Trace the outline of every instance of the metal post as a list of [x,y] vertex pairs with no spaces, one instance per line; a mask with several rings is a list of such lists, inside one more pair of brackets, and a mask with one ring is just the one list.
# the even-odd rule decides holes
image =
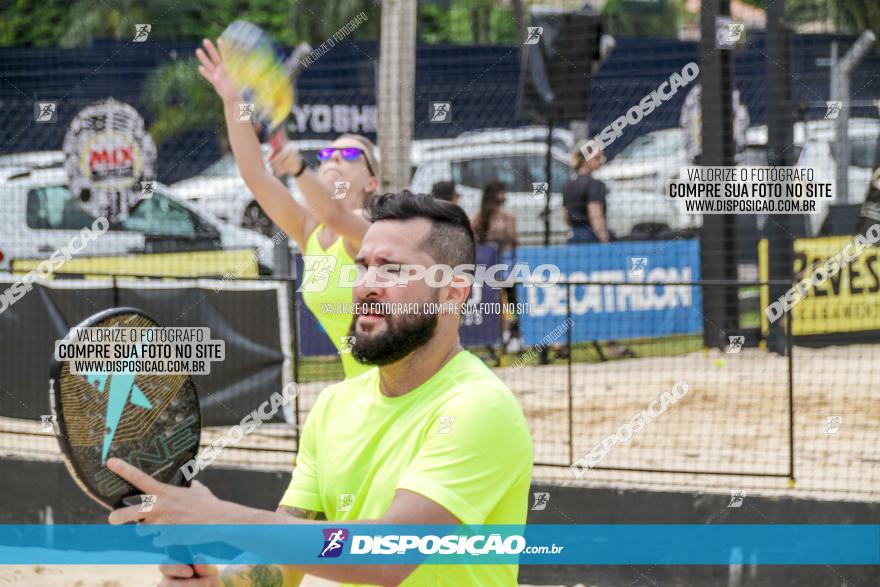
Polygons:
[[409,186],[411,169],[410,156],[414,116],[415,57],[417,18],[417,0],[384,0],[382,8],[378,97],[379,108],[378,117],[378,143],[382,150],[382,158],[380,163],[383,191],[397,192]]
[[573,354],[572,343],[572,327],[570,323],[571,319],[571,306],[572,284],[567,284],[566,308],[567,359],[567,373],[568,429],[569,451],[569,462],[574,464],[574,446],[573,413],[574,409],[573,402],[572,369]]
[[788,312],[785,317],[788,326],[786,335],[788,378],[789,430],[789,487],[795,487],[795,412],[794,389],[793,337],[793,326],[794,312]]
[[[785,0],[780,0],[767,7],[766,58],[768,130],[767,156],[769,166],[794,166],[792,105],[791,96],[791,77],[789,67],[789,41],[788,30],[784,24]],[[783,285],[769,285],[769,299],[773,301],[784,295],[793,279],[793,238],[805,235],[805,217],[795,217],[791,215],[770,215],[765,229],[768,240],[768,275],[771,281],[776,280]],[[784,356],[789,348],[786,316],[769,325],[768,350]]]
[[544,205],[544,246],[549,246],[550,242],[550,203],[552,184],[552,137],[554,126],[553,118],[548,119],[547,128],[546,154],[545,165],[545,175],[547,183],[547,187]]
[[851,151],[848,133],[848,124],[851,98],[850,91],[850,84],[852,73],[870,49],[876,38],[872,31],[864,31],[840,61],[836,61],[834,53],[832,57],[832,76],[835,80],[832,84],[832,88],[836,90],[836,97],[831,99],[841,102],[841,108],[836,121],[835,153],[836,173],[836,199],[839,204],[847,204],[850,200],[849,194],[848,177],[851,155]]
[[[702,127],[702,153],[697,164],[707,166],[733,166],[735,153],[733,125],[734,118],[732,99],[733,84],[732,75],[732,51],[716,48],[716,16],[730,16],[730,0],[703,0],[701,15],[700,68]],[[704,214],[701,238],[701,269],[704,279],[735,281],[737,277],[736,232],[736,216],[729,214]],[[710,292],[704,298],[704,343],[707,347],[724,348],[728,343],[727,332],[738,332],[738,293],[735,288],[723,287]]]

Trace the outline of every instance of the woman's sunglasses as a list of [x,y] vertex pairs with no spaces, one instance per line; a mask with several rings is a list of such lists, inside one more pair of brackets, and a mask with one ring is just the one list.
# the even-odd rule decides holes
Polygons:
[[342,158],[347,161],[355,161],[362,155],[364,156],[364,160],[371,175],[375,175],[369,160],[362,149],[353,147],[340,148],[332,147],[319,149],[317,159],[322,162],[330,160],[338,150],[341,154]]

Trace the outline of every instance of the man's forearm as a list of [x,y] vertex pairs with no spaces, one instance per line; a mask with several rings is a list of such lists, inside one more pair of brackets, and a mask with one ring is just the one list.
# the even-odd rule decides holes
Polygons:
[[[397,585],[415,569],[416,565],[282,565],[259,565],[252,567],[229,567],[228,573],[224,571],[224,587],[261,587],[265,585],[291,587],[296,587],[305,573],[335,581],[365,583],[379,585]],[[313,519],[305,519],[288,508],[274,512],[252,508],[228,502],[223,502],[223,510],[217,513],[218,523],[229,524],[307,524],[311,525],[327,523]],[[254,578],[266,581],[283,580],[283,582],[246,583],[254,575],[250,569],[258,569]],[[345,521],[346,526],[352,525],[382,522],[378,520]],[[237,547],[247,551],[249,544],[234,544]],[[227,574],[233,579],[240,582],[225,583]]]

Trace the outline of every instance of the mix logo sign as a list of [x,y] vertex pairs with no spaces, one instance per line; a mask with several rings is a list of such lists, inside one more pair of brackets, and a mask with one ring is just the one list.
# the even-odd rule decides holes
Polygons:
[[323,547],[317,558],[337,558],[342,554],[345,543],[349,536],[349,530],[341,528],[334,528],[332,529],[322,529],[324,537]]
[[107,216],[113,221],[120,221],[127,217],[131,209],[142,200],[141,182],[153,180],[156,176],[157,150],[140,114],[134,107],[111,98],[91,104],[78,112],[71,122],[65,134],[62,149],[65,154],[65,168],[68,178],[68,188],[76,197],[78,205],[94,216]]

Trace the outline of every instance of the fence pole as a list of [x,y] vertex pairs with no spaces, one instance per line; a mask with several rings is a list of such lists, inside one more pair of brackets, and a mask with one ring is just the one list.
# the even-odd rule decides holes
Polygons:
[[[734,121],[732,97],[733,88],[731,51],[717,49],[716,42],[719,16],[730,16],[730,0],[703,0],[700,25],[701,30],[700,53],[701,110],[702,114],[701,132],[702,152],[695,164],[705,166],[734,166]],[[737,277],[737,261],[736,216],[731,214],[709,214],[703,216],[703,225],[700,237],[701,245],[701,271],[704,278],[735,281]],[[723,286],[715,295],[706,296],[704,300],[704,343],[706,347],[723,348],[728,344],[727,333],[739,330],[737,291]]]
[[572,284],[567,284],[566,309],[567,366],[568,422],[569,462],[573,464],[575,460],[574,455],[573,436],[574,438],[573,421],[573,412],[574,408],[573,403],[572,366],[572,357],[573,353],[572,344],[571,309]]
[[785,314],[786,330],[786,336],[788,371],[788,392],[789,414],[789,487],[795,487],[795,414],[794,391],[794,373],[793,350],[793,328],[794,314],[792,310]]
[[[794,164],[792,106],[791,93],[791,78],[789,66],[789,38],[788,31],[783,22],[785,9],[785,0],[779,0],[767,6],[766,63],[767,89],[767,126],[768,132],[767,155],[769,166],[789,166]],[[794,258],[793,245],[794,238],[805,235],[805,220],[789,214],[769,216],[765,229],[768,241],[768,276],[771,282],[768,289],[770,303],[784,295],[788,288],[787,284],[794,280],[793,271]],[[767,344],[768,350],[781,355],[789,350],[788,332],[782,320],[777,320],[769,325]],[[772,285],[775,280],[784,285]]]

